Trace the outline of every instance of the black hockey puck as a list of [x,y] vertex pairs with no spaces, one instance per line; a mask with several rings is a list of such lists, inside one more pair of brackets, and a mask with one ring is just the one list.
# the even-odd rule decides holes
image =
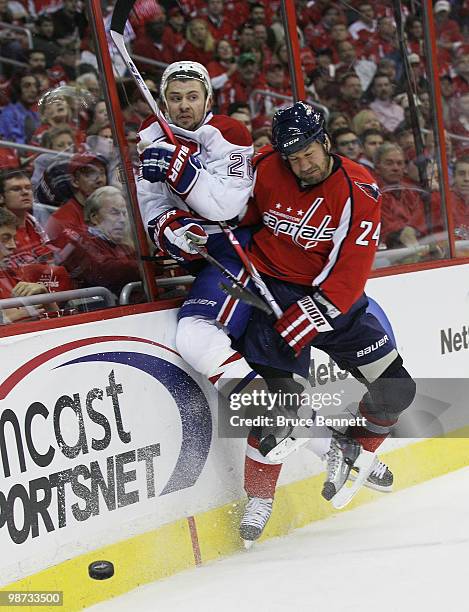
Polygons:
[[92,563],[88,566],[88,572],[90,577],[96,580],[104,580],[110,578],[114,575],[114,566],[112,562],[104,560],[99,560]]

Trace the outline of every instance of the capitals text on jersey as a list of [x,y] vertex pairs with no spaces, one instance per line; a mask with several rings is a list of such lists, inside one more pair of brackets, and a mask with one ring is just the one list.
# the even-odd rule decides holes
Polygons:
[[308,223],[324,200],[324,198],[316,198],[304,216],[298,221],[294,221],[292,217],[288,219],[284,218],[278,218],[285,216],[271,209],[263,214],[263,221],[265,225],[271,229],[276,236],[283,234],[291,236],[293,240],[297,245],[306,250],[316,247],[318,242],[331,240],[335,231],[338,228],[329,226],[332,219],[331,215],[325,215],[316,227],[308,225]]

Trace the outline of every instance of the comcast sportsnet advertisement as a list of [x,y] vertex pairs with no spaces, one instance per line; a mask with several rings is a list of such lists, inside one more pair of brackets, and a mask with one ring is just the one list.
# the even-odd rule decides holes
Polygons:
[[212,442],[212,416],[206,396],[173,349],[159,342],[136,336],[93,336],[89,335],[36,353],[2,378],[0,386],[0,546],[4,564],[20,563],[29,556],[55,545],[60,531],[60,541],[79,539],[85,528],[97,532],[113,525],[117,528],[135,516],[135,505],[139,506],[139,516],[152,515],[159,507],[164,515],[165,499],[194,486],[204,469]]

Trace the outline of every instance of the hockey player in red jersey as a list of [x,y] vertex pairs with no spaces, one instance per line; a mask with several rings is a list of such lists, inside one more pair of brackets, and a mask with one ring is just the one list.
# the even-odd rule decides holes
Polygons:
[[[252,359],[259,367],[259,372],[231,342],[243,343],[241,339],[251,314],[251,307],[220,291],[219,282],[223,279],[218,271],[198,259],[193,243],[202,244],[246,285],[249,278],[225,236],[213,222],[234,217],[245,208],[252,189],[252,177],[247,163],[252,151],[243,126],[223,116],[213,116],[210,111],[211,87],[205,68],[193,62],[182,62],[169,66],[162,78],[161,91],[162,104],[171,127],[180,144],[176,146],[164,142],[163,132],[156,121],[151,122],[140,131],[140,139],[152,143],[142,154],[142,177],[138,184],[139,200],[150,235],[157,245],[191,271],[198,267],[196,279],[187,298],[179,312],[176,345],[180,354],[194,369],[205,375],[224,396],[265,383],[262,375],[278,368],[287,374],[295,371],[295,358],[284,368],[276,362],[271,367],[263,368],[261,360]],[[246,510],[259,517],[258,506],[266,519],[254,529],[242,527],[241,535],[249,540],[257,538],[271,512],[272,502],[268,494],[274,489],[280,467],[265,459],[272,469],[264,470],[266,478],[261,478],[258,457],[263,457],[257,449],[258,440],[251,436],[253,443],[248,447],[245,487],[251,499]],[[331,440],[331,432],[319,455],[325,455],[329,466],[336,466],[334,479],[328,472],[329,484],[340,486],[344,483],[336,479],[338,465],[343,465],[344,451],[349,448],[356,455],[361,447],[358,443],[345,442],[336,436]],[[237,229],[237,237],[244,246],[250,241],[251,231]],[[269,329],[280,339],[269,321]],[[181,152],[184,158],[183,163],[177,163]],[[327,224],[321,229],[327,234]],[[192,211],[196,211],[201,216],[195,217]]]
[[[282,309],[284,315],[273,324],[263,312],[255,310],[238,348],[257,372],[273,375],[288,372],[308,377],[311,346],[323,350],[338,364],[366,386],[367,391],[359,405],[359,413],[365,426],[351,427],[346,433],[366,450],[374,452],[389,434],[391,427],[415,397],[415,383],[406,370],[396,347],[392,330],[382,310],[364,294],[364,287],[371,270],[380,230],[380,192],[373,178],[364,167],[348,159],[330,153],[330,142],[322,115],[305,103],[299,102],[288,108],[277,112],[273,120],[272,145],[261,150],[253,160],[255,173],[253,194],[245,222],[263,224],[248,248],[248,254]],[[268,461],[268,452],[278,441],[266,432],[259,431],[252,435],[247,493],[250,498],[240,529],[248,539],[259,535],[259,514],[267,521],[280,468]],[[392,472],[381,462],[369,478],[369,485],[384,490],[392,485]],[[279,346],[279,336],[291,348],[289,357]],[[257,493],[262,487],[259,481],[264,482],[263,504]]]

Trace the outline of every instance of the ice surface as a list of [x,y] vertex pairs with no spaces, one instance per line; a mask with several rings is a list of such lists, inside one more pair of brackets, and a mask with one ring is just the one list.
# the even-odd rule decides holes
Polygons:
[[383,494],[378,501],[350,511],[340,513],[283,537],[256,544],[252,549],[143,587],[123,596],[89,608],[95,612],[161,611],[216,612],[421,612],[458,612],[469,609],[467,594],[469,545],[469,467],[397,493]]

